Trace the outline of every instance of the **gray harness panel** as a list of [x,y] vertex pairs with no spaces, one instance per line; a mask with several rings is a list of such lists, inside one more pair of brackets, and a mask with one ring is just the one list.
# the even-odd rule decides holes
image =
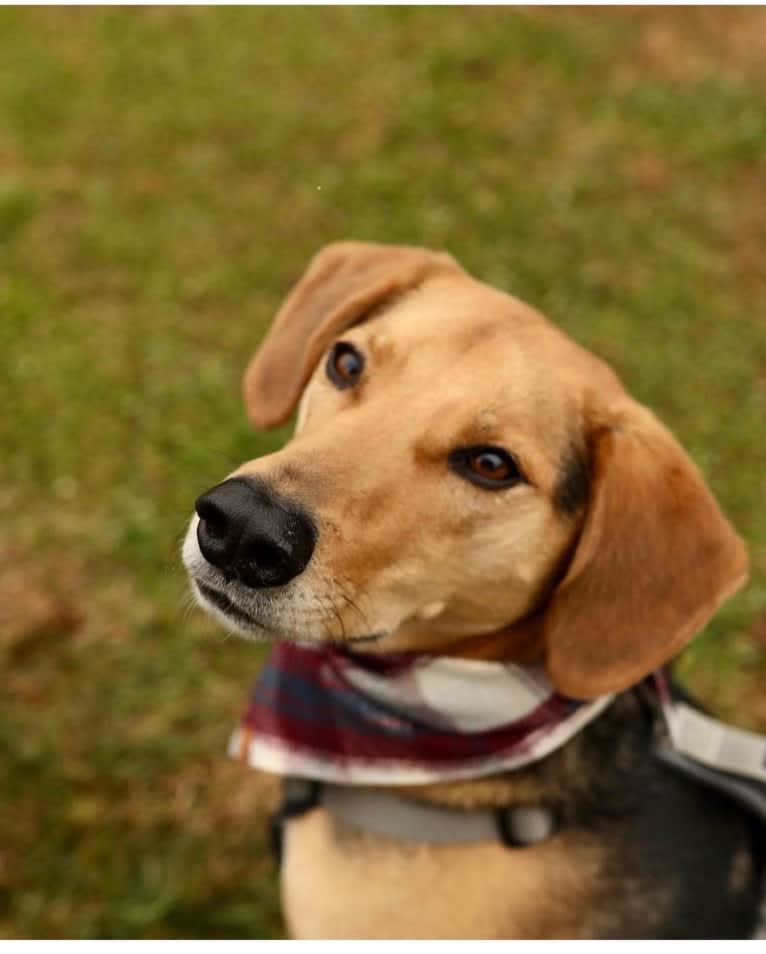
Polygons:
[[500,840],[515,847],[523,847],[545,840],[553,834],[557,827],[556,818],[552,810],[544,806],[517,806],[500,810],[490,809],[464,810],[422,803],[389,792],[335,784],[323,784],[320,793],[320,804],[336,817],[353,826],[391,838],[427,843],[462,843]]

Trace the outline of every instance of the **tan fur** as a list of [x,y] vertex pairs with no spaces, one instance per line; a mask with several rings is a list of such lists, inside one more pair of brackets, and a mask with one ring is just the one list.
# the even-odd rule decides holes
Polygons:
[[530,852],[511,852],[498,842],[461,845],[424,845],[395,841],[346,827],[320,808],[289,824],[282,879],[285,913],[291,937],[307,939],[575,938],[589,935],[592,928],[587,912],[592,906],[603,850],[598,838],[569,831]]
[[[240,594],[269,622],[269,637],[343,641],[378,633],[364,651],[412,650],[528,661],[541,656],[555,685],[567,695],[585,698],[625,688],[677,653],[746,577],[747,554],[689,458],[652,414],[629,397],[612,371],[524,304],[467,276],[448,254],[351,242],[330,246],[318,255],[286,301],[244,380],[249,417],[261,427],[284,421],[301,401],[297,434],[280,452],[244,464],[236,473],[260,476],[313,513],[319,527],[319,540],[308,568],[268,602],[257,592]],[[299,937],[573,937],[593,929],[583,914],[596,887],[599,842],[566,832],[522,855],[497,845],[403,847],[370,835],[353,837],[319,810],[289,825],[284,883],[288,920]],[[453,449],[477,444],[498,445],[514,453],[528,481],[501,491],[483,491],[451,472],[446,459]],[[535,781],[507,780],[411,794],[457,804],[502,796],[506,803],[532,795]],[[366,357],[365,371],[356,387],[340,391],[326,378],[324,354],[337,338],[353,343]],[[587,500],[560,490],[569,464],[581,456],[591,477]],[[203,572],[191,524],[184,557],[192,574]]]
[[[471,278],[444,253],[349,242],[323,249],[290,295],[244,377],[250,418],[261,424],[284,420],[302,395],[299,426],[292,442],[276,454],[243,465],[236,473],[262,475],[317,516],[321,537],[310,566],[286,591],[272,622],[279,635],[341,640],[381,631],[386,637],[364,648],[383,652],[404,649],[465,653],[514,659],[544,654],[552,680],[566,694],[584,698],[623,688],[676,653],[746,576],[747,560],[743,546],[721,513],[692,462],[652,414],[630,399],[605,363],[573,343],[530,307]],[[502,445],[514,452],[530,482],[502,492],[484,492],[451,474],[445,461],[452,448],[481,443]],[[563,462],[573,446],[591,459],[593,487],[589,512],[562,513],[553,501]],[[366,354],[365,372],[356,388],[339,391],[327,380],[322,355],[338,335]],[[498,638],[471,646],[464,639],[495,632]],[[534,626],[522,621],[534,612]]]
[[747,575],[747,559],[740,540],[726,525],[698,470],[671,436],[648,411],[627,399],[615,403],[601,421],[591,424],[593,499],[570,570],[554,595],[546,613],[545,637],[549,675],[564,694],[580,698],[625,689],[676,654],[713,614],[723,600],[742,585]]
[[[243,383],[245,400],[254,423],[262,427],[270,427],[283,422],[290,414],[319,354],[327,347],[336,331],[346,328],[376,308],[381,302],[415,286],[427,276],[442,271],[461,271],[455,261],[446,254],[405,247],[393,248],[364,243],[346,242],[328,246],[315,257],[305,274],[290,294],[276,317],[269,334],[270,361],[253,361],[247,371]],[[300,354],[295,352],[295,340],[303,342]]]

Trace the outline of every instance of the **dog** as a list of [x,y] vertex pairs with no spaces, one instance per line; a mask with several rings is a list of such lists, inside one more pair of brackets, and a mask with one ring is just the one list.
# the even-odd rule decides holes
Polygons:
[[539,667],[559,697],[586,702],[609,697],[610,704],[561,747],[529,765],[488,775],[400,786],[396,793],[413,803],[465,811],[554,804],[559,823],[553,836],[519,848],[495,840],[439,844],[401,840],[353,826],[320,805],[286,823],[282,872],[283,904],[291,936],[302,938],[633,938],[748,937],[754,932],[764,884],[764,849],[753,819],[719,794],[669,770],[653,758],[654,722],[636,686],[679,652],[748,577],[747,549],[720,510],[697,467],[655,415],[628,395],[613,370],[524,303],[471,277],[445,252],[350,241],[329,245],[319,252],[289,294],[243,378],[249,419],[260,429],[282,424],[298,408],[294,437],[282,450],[244,464],[199,500],[182,551],[197,602],[223,625],[251,638],[333,647],[384,659],[402,654]]

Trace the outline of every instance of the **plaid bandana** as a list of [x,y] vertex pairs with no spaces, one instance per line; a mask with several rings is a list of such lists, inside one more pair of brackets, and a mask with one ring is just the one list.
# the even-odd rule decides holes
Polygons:
[[229,754],[261,769],[280,774],[346,784],[410,785],[479,777],[528,765],[560,748],[608,705],[612,695],[585,703],[565,698],[555,692],[540,667],[406,653],[383,656],[353,652],[330,646],[280,643],[275,647],[252,692],[242,723],[230,739]]

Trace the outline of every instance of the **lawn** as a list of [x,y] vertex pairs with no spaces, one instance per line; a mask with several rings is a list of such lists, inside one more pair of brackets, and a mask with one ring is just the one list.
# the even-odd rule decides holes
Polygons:
[[766,11],[759,9],[241,8],[0,9],[0,447],[1,458],[0,651],[4,672],[0,719],[0,937],[280,937],[284,931],[262,822],[276,794],[273,781],[225,760],[224,745],[264,651],[223,635],[189,605],[177,550],[195,496],[241,462],[278,446],[290,432],[253,433],[239,404],[239,376],[287,288],[321,244],[345,236],[450,249],[471,271],[537,305],[582,343],[611,360],[633,393],[660,414],[688,448],[751,549],[752,580],[684,654],[676,671],[715,710],[742,725],[766,730]]

